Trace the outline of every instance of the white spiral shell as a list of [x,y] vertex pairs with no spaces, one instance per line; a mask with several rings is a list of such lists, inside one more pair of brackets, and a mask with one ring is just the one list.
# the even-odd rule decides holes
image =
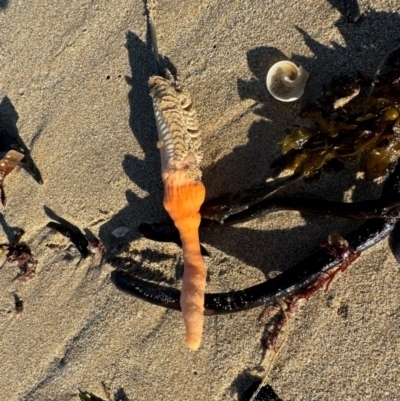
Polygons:
[[308,72],[302,67],[298,67],[293,63],[289,61],[280,61],[272,66],[268,72],[266,80],[268,90],[273,97],[284,102],[289,102],[297,100],[303,95],[305,86],[309,76]]

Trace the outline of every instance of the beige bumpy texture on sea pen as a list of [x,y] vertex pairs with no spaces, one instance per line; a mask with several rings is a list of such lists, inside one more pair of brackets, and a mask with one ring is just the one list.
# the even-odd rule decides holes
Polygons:
[[164,206],[179,231],[182,243],[184,266],[184,272],[180,303],[182,310],[186,331],[187,344],[191,350],[197,350],[201,341],[204,320],[205,266],[201,255],[198,229],[200,224],[200,208],[205,198],[205,188],[201,181],[201,171],[199,167],[201,156],[199,150],[201,143],[198,131],[197,117],[192,105],[189,95],[178,91],[173,81],[158,76],[154,76],[149,79],[150,92],[153,99],[153,105],[157,126],[162,164],[162,176],[165,188],[164,199]]

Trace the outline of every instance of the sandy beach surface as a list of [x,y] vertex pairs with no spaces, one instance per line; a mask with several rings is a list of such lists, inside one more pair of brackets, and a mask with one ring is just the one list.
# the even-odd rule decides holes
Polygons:
[[[156,129],[147,80],[155,72],[143,0],[38,1],[2,0],[0,4],[0,128],[23,140],[44,180],[41,186],[19,167],[6,178],[7,207],[0,216],[0,243],[9,243],[18,227],[26,232],[23,238],[38,261],[35,276],[25,282],[15,281],[19,268],[5,261],[0,270],[0,399],[6,401],[78,401],[78,388],[106,399],[101,382],[107,386],[113,401],[176,401],[241,400],[245,390],[270,370],[268,382],[283,401],[400,400],[400,269],[386,240],[369,250],[332,282],[328,291],[319,291],[292,317],[283,334],[287,340],[271,366],[271,358],[263,353],[263,308],[205,319],[203,342],[197,353],[187,350],[181,313],[154,306],[118,291],[109,279],[113,269],[126,266],[142,278],[180,288],[183,267],[180,248],[174,244],[157,243],[140,237],[138,224],[166,219],[162,204],[163,189]],[[400,2],[393,0],[361,0],[362,19],[356,24],[348,23],[340,14],[340,0],[291,1],[217,0],[159,0],[156,18],[160,54],[176,71],[181,85],[191,95],[199,117],[203,141],[203,179],[209,197],[245,189],[272,177],[270,163],[278,156],[285,129],[301,121],[297,115],[304,104],[314,100],[333,76],[359,71],[371,77],[384,54],[400,42]],[[279,212],[250,222],[203,233],[201,239],[210,256],[206,258],[208,292],[242,289],[276,275],[313,251],[333,232],[345,234],[361,223],[293,212]],[[285,193],[308,194],[336,200],[355,200],[378,198],[382,185],[357,178],[354,167],[336,174],[326,173],[318,182],[293,184]],[[265,78],[270,65],[285,58],[305,67],[311,76],[302,100],[292,103],[280,103],[267,93]],[[45,226],[56,215],[101,238],[108,252],[102,265],[96,257],[83,258],[68,239]],[[115,238],[111,232],[122,225],[131,229],[125,238]],[[25,303],[23,313],[15,312],[15,294]]]

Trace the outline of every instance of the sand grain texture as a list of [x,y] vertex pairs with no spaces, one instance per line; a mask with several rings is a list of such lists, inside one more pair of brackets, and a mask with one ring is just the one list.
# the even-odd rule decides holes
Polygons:
[[[6,178],[8,207],[1,217],[0,242],[8,242],[14,227],[21,227],[38,261],[36,277],[24,283],[14,281],[18,268],[5,263],[0,270],[0,399],[10,401],[76,401],[78,387],[104,397],[100,381],[105,381],[114,399],[135,401],[236,400],[267,367],[262,361],[260,308],[231,316],[206,317],[202,347],[194,354],[187,349],[181,315],[137,300],[117,291],[108,277],[113,268],[128,264],[140,277],[180,287],[182,274],[181,250],[173,244],[159,244],[140,238],[137,227],[141,221],[155,222],[166,217],[162,204],[163,191],[157,135],[147,81],[154,72],[143,1],[102,0],[60,1],[9,0],[0,2],[0,87],[4,97],[0,107],[0,128],[19,133],[43,175],[44,185],[38,185],[20,168]],[[209,196],[240,190],[272,176],[268,164],[278,155],[285,128],[299,122],[297,115],[305,101],[314,99],[334,74],[346,74],[358,70],[371,77],[382,56],[400,39],[400,7],[397,1],[361,1],[364,18],[357,24],[345,23],[331,1],[298,2],[238,0],[226,1],[160,0],[156,19],[160,53],[174,65],[183,88],[190,93],[198,114],[204,147],[203,178]],[[283,401],[312,400],[400,400],[400,269],[391,252],[387,240],[367,252],[332,284],[327,293],[320,291],[302,308],[287,328],[288,338],[272,369],[270,383]],[[331,232],[348,233],[357,223],[289,212],[272,214],[266,218],[204,234],[201,239],[212,255],[206,259],[209,291],[226,291],[250,286],[287,267],[317,248]],[[303,67],[311,74],[303,99],[297,103],[279,103],[267,94],[265,80],[269,65],[286,58]],[[352,168],[337,175],[327,174],[316,184],[299,184],[286,192],[309,192],[334,199],[367,199],[380,195],[380,185],[358,181]],[[113,258],[99,268],[97,259],[83,259],[66,238],[44,227],[49,220],[44,206],[82,228],[87,228],[102,239]],[[131,230],[127,239],[115,239],[110,233],[122,224]],[[14,292],[24,301],[24,311],[17,315],[14,310]]]

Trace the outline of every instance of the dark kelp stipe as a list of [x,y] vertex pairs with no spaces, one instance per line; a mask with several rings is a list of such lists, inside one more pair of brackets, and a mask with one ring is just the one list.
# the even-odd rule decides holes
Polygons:
[[[378,198],[380,199],[357,202],[345,202],[333,201],[322,199],[294,197],[279,197],[269,198],[252,205],[236,214],[226,214],[221,220],[221,215],[216,216],[218,220],[214,219],[212,215],[208,218],[202,218],[200,229],[211,228],[216,228],[222,224],[226,225],[232,225],[248,221],[274,212],[288,210],[346,218],[363,220],[374,218],[387,218],[392,215],[397,216],[398,210],[400,206],[400,193]],[[172,223],[140,223],[139,230],[144,237],[150,239],[161,242],[173,242],[180,245],[179,239],[179,235]]]
[[[202,217],[200,229],[217,228],[222,224],[226,226],[244,222],[278,211],[288,210],[339,217],[364,220],[374,218],[386,218],[397,215],[400,204],[400,190],[384,193],[379,199],[356,202],[343,202],[312,198],[294,197],[271,197],[275,192],[301,177],[297,175],[291,180],[277,180],[275,184],[268,183],[264,185],[249,189],[237,194],[225,194],[205,202],[202,208]],[[146,238],[161,242],[172,242],[180,245],[179,233],[171,221],[163,223],[140,223],[139,228],[140,233]],[[398,184],[394,182],[392,187],[397,188]]]
[[[210,315],[230,313],[246,310],[259,306],[273,303],[282,298],[294,295],[311,287],[326,273],[346,262],[340,253],[334,252],[328,247],[321,248],[297,264],[272,279],[240,291],[225,293],[205,294],[205,314]],[[124,271],[117,270],[112,272],[111,279],[116,286],[127,293],[151,303],[180,311],[179,301],[181,292],[176,289],[144,281]],[[396,207],[391,210],[390,214],[379,218],[371,218],[354,231],[345,237],[348,243],[348,248],[353,254],[364,251],[387,237],[396,225],[400,208]],[[394,170],[389,176],[384,185],[381,199],[389,198],[400,193],[400,161]]]
[[[316,252],[274,278],[243,290],[226,293],[205,294],[205,315],[212,315],[238,312],[274,302],[278,299],[288,296],[316,282],[322,274],[343,263],[343,258],[333,254],[326,248],[321,248]],[[147,282],[135,277],[124,271],[116,270],[111,273],[111,280],[118,288],[134,296],[151,303],[180,311],[179,301],[181,292],[176,289]],[[395,222],[390,222],[385,219],[370,219],[359,228],[344,238],[348,241],[350,249],[354,252],[362,252],[387,237],[394,227]]]

